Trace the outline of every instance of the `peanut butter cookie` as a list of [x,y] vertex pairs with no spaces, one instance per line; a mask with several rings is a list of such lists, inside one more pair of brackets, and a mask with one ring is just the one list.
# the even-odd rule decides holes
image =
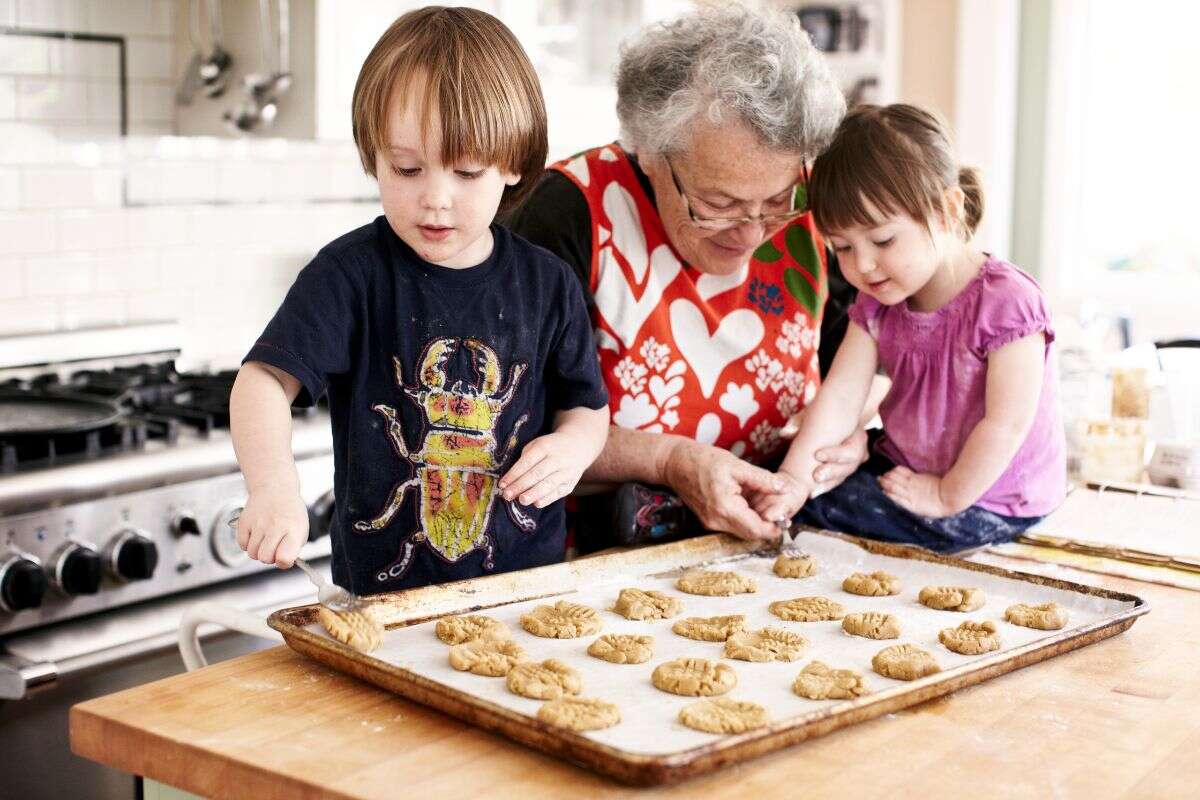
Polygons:
[[727,640],[729,636],[744,629],[744,615],[728,615],[730,616],[700,617],[691,617],[676,621],[672,627],[672,631],[681,636],[695,640],[715,642]]
[[770,612],[781,619],[788,621],[801,621],[805,622],[838,620],[844,617],[846,611],[842,605],[825,597],[817,596],[812,596],[772,602],[769,606]]
[[372,651],[379,647],[382,641],[383,628],[370,613],[359,609],[348,611],[335,611],[324,606],[318,606],[318,618],[322,625],[334,639],[364,653]]
[[437,621],[435,628],[435,633],[440,640],[449,645],[457,645],[485,635],[494,638],[509,638],[509,630],[505,624],[491,617],[480,615],[445,616]]
[[918,599],[921,603],[932,609],[962,612],[969,612],[977,610],[983,606],[986,601],[986,597],[981,589],[965,587],[941,586],[928,586],[921,589]]
[[519,662],[524,659],[524,651],[519,645],[507,639],[485,637],[472,640],[452,647],[449,653],[449,663],[457,670],[470,672],[477,675],[492,677],[500,677],[505,675]]
[[875,671],[885,677],[901,680],[914,680],[942,671],[931,654],[913,644],[900,644],[881,649],[872,660],[872,665]]
[[726,640],[723,657],[754,662],[785,661],[793,661],[798,658],[808,643],[803,636],[786,630],[771,628],[765,628],[754,631],[743,631],[735,633]]
[[540,663],[530,662],[517,663],[507,674],[506,681],[508,689],[516,694],[533,699],[556,700],[568,695],[577,695],[583,686],[579,673],[565,662],[555,659],[549,659]]
[[958,627],[944,629],[939,632],[939,641],[948,649],[954,652],[965,655],[976,655],[1000,649],[1000,638],[995,623],[988,621],[980,622],[964,621]]
[[630,620],[652,620],[673,617],[682,611],[682,604],[679,599],[658,591],[633,588],[621,589],[613,611]]
[[766,725],[770,718],[765,708],[755,703],[724,698],[702,700],[690,704],[681,709],[678,717],[681,723],[696,730],[712,733],[730,734],[739,733]]
[[862,675],[856,671],[845,669],[832,669],[822,662],[813,661],[803,669],[794,682],[792,688],[797,695],[814,700],[839,699],[849,699],[867,694],[869,690],[865,683]]
[[549,724],[577,731],[584,731],[608,728],[620,722],[620,712],[616,705],[603,700],[572,697],[565,697],[545,703],[538,711],[538,719]]
[[1016,604],[1008,608],[1005,613],[1006,620],[1015,625],[1042,630],[1057,630],[1063,628],[1068,620],[1068,612],[1057,603],[1051,602],[1035,606],[1024,604]]
[[712,596],[728,596],[738,593],[752,593],[757,591],[757,584],[753,579],[734,572],[723,571],[690,570],[681,576],[676,583],[677,588],[690,594]]
[[639,664],[647,661],[653,656],[653,637],[646,635],[607,634],[598,638],[589,645],[587,653],[596,658],[616,664]]
[[877,571],[869,574],[861,573],[855,573],[844,579],[842,586],[843,590],[849,593],[866,596],[875,596],[896,595],[901,591],[902,585],[898,577],[882,571]]
[[655,687],[663,691],[684,696],[708,696],[725,694],[737,684],[736,675],[732,668],[722,663],[696,658],[681,658],[660,664],[652,673],[652,682]]
[[575,638],[596,633],[601,629],[602,625],[598,612],[590,607],[564,601],[557,601],[554,606],[541,605],[522,615],[519,620],[522,628],[534,635],[546,638]]
[[816,562],[814,558],[806,554],[794,555],[780,554],[773,564],[773,571],[777,576],[785,578],[806,578],[816,573]]
[[874,639],[893,639],[901,637],[901,629],[899,621],[893,614],[877,612],[854,613],[845,616],[842,621],[842,630],[854,635]]

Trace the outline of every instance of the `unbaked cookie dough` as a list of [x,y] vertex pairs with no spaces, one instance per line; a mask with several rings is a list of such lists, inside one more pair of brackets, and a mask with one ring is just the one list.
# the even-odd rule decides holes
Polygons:
[[723,657],[754,662],[785,661],[794,661],[799,657],[808,643],[804,637],[793,632],[774,628],[764,628],[754,631],[743,631],[735,633],[726,640]]
[[846,615],[842,621],[842,627],[845,632],[858,636],[874,639],[892,639],[899,638],[901,634],[901,627],[899,621],[894,615],[880,612],[865,612]]
[[676,584],[677,588],[690,594],[712,596],[728,596],[738,593],[752,593],[757,591],[757,584],[753,579],[734,572],[724,571],[689,570],[678,579]]
[[445,616],[437,621],[435,628],[435,633],[440,640],[449,645],[457,645],[482,636],[497,638],[509,638],[509,630],[504,623],[491,617],[480,615]]
[[819,661],[813,661],[800,672],[792,686],[794,692],[799,696],[814,700],[839,699],[850,699],[867,694],[869,690],[861,674],[850,669],[833,669]]
[[900,644],[881,649],[872,660],[872,668],[882,676],[900,680],[914,680],[942,671],[931,654],[913,644]]
[[1067,611],[1057,603],[1051,602],[1033,606],[1025,604],[1016,604],[1008,608],[1005,613],[1006,620],[1014,625],[1043,630],[1057,630],[1064,627],[1068,619]]
[[964,655],[976,655],[1000,649],[1000,638],[995,623],[989,621],[979,622],[965,621],[955,628],[947,628],[939,631],[939,641],[949,650]]
[[681,612],[683,606],[679,599],[658,591],[633,588],[621,589],[612,611],[630,620],[654,620],[672,617]]
[[919,602],[932,609],[962,612],[969,612],[977,610],[983,606],[986,600],[984,592],[979,588],[944,586],[928,586],[921,589],[918,598]]
[[616,664],[639,664],[647,661],[653,656],[653,637],[646,635],[608,634],[598,638],[589,645],[587,653],[596,658]]
[[483,637],[451,647],[449,654],[449,664],[458,670],[489,677],[500,677],[505,675],[524,658],[524,651],[520,646],[508,639]]
[[578,694],[583,686],[579,673],[575,669],[564,662],[556,659],[549,659],[540,663],[526,662],[515,664],[507,674],[506,683],[509,690],[523,697],[546,700],[556,700],[568,695]]
[[816,562],[814,558],[806,554],[794,555],[780,554],[773,564],[773,571],[777,576],[785,578],[804,578],[813,575],[816,569]]
[[554,606],[540,605],[520,617],[520,625],[529,633],[545,638],[575,638],[596,633],[601,629],[602,625],[598,612],[591,607],[559,600]]
[[845,610],[842,605],[825,597],[819,596],[810,596],[772,602],[769,606],[770,612],[783,620],[808,622],[819,621],[828,621],[841,619],[845,614]]
[[572,697],[565,697],[545,703],[538,711],[538,718],[545,723],[578,731],[596,730],[610,727],[620,722],[620,712],[616,705],[603,700]]
[[704,732],[726,734],[740,733],[764,726],[770,720],[765,708],[755,703],[724,698],[702,700],[690,704],[681,709],[678,717],[680,722],[689,727]]
[[901,591],[902,585],[898,577],[882,571],[877,571],[869,574],[861,573],[855,573],[844,579],[842,586],[843,590],[849,593],[866,596],[875,596],[896,595]]
[[652,682],[655,687],[663,691],[684,696],[709,696],[725,694],[737,684],[736,674],[732,668],[722,663],[698,658],[681,658],[660,664],[652,673]]
[[372,651],[379,647],[382,641],[383,628],[372,615],[363,610],[335,611],[325,606],[318,606],[318,620],[334,639],[364,653]]
[[726,640],[733,634],[744,629],[744,615],[728,615],[730,616],[698,617],[690,617],[676,621],[672,627],[672,631],[681,636],[696,640],[713,642]]

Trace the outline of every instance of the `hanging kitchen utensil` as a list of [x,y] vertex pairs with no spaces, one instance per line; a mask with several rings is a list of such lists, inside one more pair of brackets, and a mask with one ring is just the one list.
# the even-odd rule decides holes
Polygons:
[[[271,125],[278,113],[278,98],[291,87],[292,77],[289,67],[290,0],[277,0],[277,15],[278,19],[274,59],[270,53],[270,45],[272,26],[269,0],[259,0],[260,22],[260,36],[262,71],[245,76],[242,84],[248,98],[236,108],[223,114],[225,121],[235,132],[244,133]],[[270,69],[272,60],[276,69]]]
[[232,56],[222,47],[223,29],[220,0],[207,0],[207,5],[211,39],[211,50],[207,58],[198,66],[204,92],[209,98],[217,98],[224,94],[227,87],[233,61]]
[[190,105],[193,100],[203,81],[199,71],[205,59],[203,46],[199,34],[199,9],[198,0],[189,0],[187,8],[188,18],[188,32],[192,50],[192,55],[184,69],[180,83],[175,96],[177,105]]

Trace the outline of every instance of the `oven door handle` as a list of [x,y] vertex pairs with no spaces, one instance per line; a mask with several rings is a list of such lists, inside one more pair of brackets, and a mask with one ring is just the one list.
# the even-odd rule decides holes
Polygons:
[[282,636],[268,625],[264,618],[221,603],[213,602],[201,602],[191,606],[185,611],[181,620],[178,635],[178,643],[181,657],[188,672],[207,666],[200,644],[198,630],[201,625],[212,624],[253,636],[283,642]]

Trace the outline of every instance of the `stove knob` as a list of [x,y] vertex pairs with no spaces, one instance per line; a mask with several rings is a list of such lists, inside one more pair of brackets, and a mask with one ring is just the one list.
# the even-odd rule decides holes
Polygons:
[[118,579],[124,581],[132,581],[148,579],[153,576],[158,560],[158,548],[150,539],[134,531],[130,530],[119,533],[109,545],[109,571]]
[[51,579],[55,586],[64,593],[71,596],[95,594],[101,585],[103,569],[102,558],[94,549],[77,544],[69,544],[62,550],[54,561]]
[[41,566],[32,560],[21,557],[14,557],[0,564],[0,609],[13,613],[39,607],[47,589],[47,580]]
[[309,526],[308,541],[314,541],[330,533],[334,511],[334,498],[333,491],[329,490],[318,499],[308,508]]
[[177,536],[183,536],[188,535],[199,536],[203,534],[199,523],[194,514],[190,511],[185,510],[176,515],[172,523],[172,529]]

